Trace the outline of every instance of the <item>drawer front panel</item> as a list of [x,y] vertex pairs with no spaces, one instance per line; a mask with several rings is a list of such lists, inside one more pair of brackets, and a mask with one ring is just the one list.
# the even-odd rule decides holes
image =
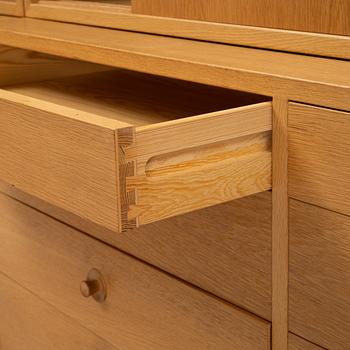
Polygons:
[[350,346],[350,237],[350,217],[293,200],[290,201],[290,275],[289,298],[289,315],[290,331],[307,339],[328,349],[348,350]]
[[44,302],[30,292],[0,273],[0,308],[3,319],[0,323],[0,348],[4,350],[21,350],[25,349],[46,350],[58,350],[75,349],[94,350],[98,349],[111,350],[118,350],[101,338],[95,335],[91,332],[57,310],[52,306]]
[[[33,99],[13,93],[1,90],[0,95],[1,126],[0,131],[1,148],[0,159],[0,176],[2,180],[40,198],[91,221],[101,224],[114,231],[118,231],[118,206],[115,134],[116,124],[112,122],[101,122],[92,116],[75,110]],[[96,211],[96,204],[100,210]]]
[[[250,196],[216,206],[148,225],[121,235],[110,235],[101,237],[111,244],[123,250],[171,273],[266,319],[271,321],[271,192],[265,192],[256,195]],[[99,237],[100,230],[91,233]]]
[[265,192],[243,198],[223,204],[144,226],[136,230],[132,230],[121,235],[117,235],[100,227],[96,227],[73,216],[72,215],[0,182],[1,191],[62,221],[112,245],[208,291],[267,320],[271,320],[271,192]]
[[[1,245],[0,264],[4,272],[66,314],[76,319],[83,325],[118,348],[139,349],[190,349],[194,348],[209,349],[270,349],[270,324],[173,278],[85,235],[7,197],[1,197]],[[84,280],[88,271],[93,267],[99,269],[103,274],[107,284],[107,300],[101,304],[92,299],[85,299],[80,295],[79,286],[80,281]]]
[[289,109],[289,194],[293,198],[345,214],[350,215],[350,113],[330,110],[322,108],[291,103]]
[[288,348],[290,349],[288,350],[320,350],[324,349],[299,337],[291,333],[289,333],[289,339],[288,337],[289,344]]

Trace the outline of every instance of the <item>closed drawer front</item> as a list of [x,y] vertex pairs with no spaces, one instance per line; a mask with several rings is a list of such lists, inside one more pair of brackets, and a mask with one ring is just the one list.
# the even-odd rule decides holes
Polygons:
[[270,147],[271,113],[271,102],[265,102],[263,97],[118,70],[80,76],[6,86],[0,93],[1,129],[0,179],[52,204],[71,212],[80,217],[114,231],[120,231],[267,190],[271,188],[271,151]]
[[[119,349],[196,349],[270,349],[270,327],[269,323],[175,279],[81,233],[5,196],[1,196],[1,245],[0,264],[2,271],[31,291]],[[79,285],[91,268],[96,268],[103,274],[107,287],[107,300],[100,304],[91,298],[87,299],[80,294]]]
[[289,337],[288,338],[289,344],[288,349],[291,350],[321,350],[324,349],[312,343],[308,342],[308,341],[297,336],[291,333],[289,333]]
[[34,295],[4,275],[0,273],[0,307],[3,318],[0,324],[0,348],[4,350],[21,350],[25,349],[46,350],[84,349],[89,350],[118,350],[101,338],[91,332],[57,310],[52,306],[44,302]]
[[345,214],[350,215],[350,113],[291,103],[289,109],[289,193],[291,197],[332,210]]
[[290,275],[289,298],[289,325],[292,332],[328,349],[347,350],[350,346],[350,221],[350,217],[297,201],[291,199],[290,206]]
[[271,192],[267,191],[233,201],[143,226],[138,229],[128,231],[121,235],[117,235],[100,227],[95,227],[89,223],[76,218],[60,209],[48,204],[5,184],[0,182],[0,191],[5,193],[62,221],[141,259],[216,295],[267,320],[271,321]]

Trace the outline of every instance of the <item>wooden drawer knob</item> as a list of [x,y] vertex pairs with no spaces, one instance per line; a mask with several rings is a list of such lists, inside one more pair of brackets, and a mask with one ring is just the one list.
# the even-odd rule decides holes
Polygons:
[[105,301],[107,295],[106,284],[102,275],[100,271],[94,268],[93,267],[88,273],[86,280],[82,281],[80,285],[80,290],[82,295],[87,298],[92,296],[96,301],[101,302]]

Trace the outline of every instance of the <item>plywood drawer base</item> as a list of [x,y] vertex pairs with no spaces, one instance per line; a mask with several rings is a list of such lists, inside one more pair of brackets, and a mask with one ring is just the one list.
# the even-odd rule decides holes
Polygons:
[[[270,324],[265,321],[169,276],[79,232],[5,196],[1,196],[0,261],[1,270],[19,283],[112,344],[118,348],[127,348],[132,350],[159,349],[229,349],[266,350],[270,348]],[[101,304],[92,299],[86,299],[80,294],[79,285],[91,268],[96,268],[102,272],[107,284],[107,300]]]

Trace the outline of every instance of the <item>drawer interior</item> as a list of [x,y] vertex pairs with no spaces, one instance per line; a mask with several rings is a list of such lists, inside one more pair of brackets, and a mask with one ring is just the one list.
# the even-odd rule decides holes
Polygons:
[[[117,232],[271,189],[271,102],[269,97],[119,69],[111,69],[107,67],[66,65],[56,61],[57,73],[51,69],[42,70],[43,80],[35,76],[35,71],[31,70],[32,80],[27,77],[21,82],[21,74],[14,75],[14,84],[9,76],[1,82],[0,110],[3,114],[1,136],[6,146],[0,158],[0,179],[20,189],[83,218]],[[63,65],[65,74],[58,72]]]
[[269,100],[266,97],[242,92],[219,88],[129,71],[116,69],[108,71],[96,72],[75,76],[4,86],[3,89],[27,96],[116,120],[139,127],[212,112],[258,103]]

